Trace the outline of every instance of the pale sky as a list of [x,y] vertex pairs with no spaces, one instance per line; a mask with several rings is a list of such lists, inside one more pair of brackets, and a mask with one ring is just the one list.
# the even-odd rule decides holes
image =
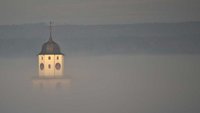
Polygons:
[[116,24],[129,24],[133,23],[154,22],[172,22],[195,21],[200,21],[200,0],[0,0],[0,25],[11,24],[37,23],[40,22],[48,22],[52,20],[57,24]]

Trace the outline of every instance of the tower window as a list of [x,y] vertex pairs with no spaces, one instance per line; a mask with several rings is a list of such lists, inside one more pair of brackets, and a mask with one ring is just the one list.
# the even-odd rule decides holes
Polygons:
[[43,60],[43,57],[40,58]]
[[62,69],[61,68],[61,64],[60,63],[56,63],[55,68],[58,70]]
[[48,59],[50,60],[51,58],[49,55]]
[[43,70],[44,68],[44,64],[42,62],[40,65],[40,69]]
[[48,66],[49,70],[51,67],[50,63]]
[[57,55],[57,60],[59,60],[59,57]]

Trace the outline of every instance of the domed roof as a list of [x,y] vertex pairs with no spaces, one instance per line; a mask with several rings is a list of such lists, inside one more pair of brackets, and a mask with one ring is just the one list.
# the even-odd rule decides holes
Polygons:
[[52,40],[51,36],[48,41],[42,45],[42,49],[40,53],[38,54],[62,54],[60,50],[60,48],[58,44]]
[[51,34],[52,30],[52,25],[51,27],[52,22],[50,22],[49,30],[50,32],[50,37],[48,41],[42,45],[42,49],[40,53],[38,54],[62,54],[60,50],[60,48],[58,44],[52,40],[52,32]]

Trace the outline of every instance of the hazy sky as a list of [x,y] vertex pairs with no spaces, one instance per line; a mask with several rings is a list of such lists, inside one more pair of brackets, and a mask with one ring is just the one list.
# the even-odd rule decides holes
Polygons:
[[0,25],[5,24],[17,24],[30,23],[43,22],[47,22],[52,19],[56,24],[60,24],[64,23],[69,24],[123,24],[143,22],[169,22],[192,21],[200,21],[200,12],[199,14],[200,6],[200,0],[0,0]]

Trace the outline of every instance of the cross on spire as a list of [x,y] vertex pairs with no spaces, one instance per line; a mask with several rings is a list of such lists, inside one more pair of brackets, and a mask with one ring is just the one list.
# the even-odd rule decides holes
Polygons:
[[53,24],[51,20],[50,22],[49,30],[50,34],[49,41],[52,41],[52,24]]

